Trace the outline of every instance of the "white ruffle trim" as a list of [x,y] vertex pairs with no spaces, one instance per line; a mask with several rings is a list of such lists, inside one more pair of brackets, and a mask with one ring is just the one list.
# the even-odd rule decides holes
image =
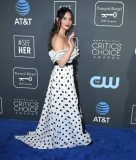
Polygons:
[[[69,50],[67,49],[63,50],[56,51],[52,50],[49,51],[49,55],[51,59],[53,62],[53,63],[63,57],[63,55]],[[68,63],[70,63],[79,56],[79,49],[76,47],[74,47],[74,49],[68,61]]]

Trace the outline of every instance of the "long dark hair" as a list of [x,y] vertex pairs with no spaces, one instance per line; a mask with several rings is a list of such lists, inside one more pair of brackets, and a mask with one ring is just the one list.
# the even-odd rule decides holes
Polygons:
[[[58,34],[58,33],[60,29],[61,24],[61,20],[64,16],[66,12],[69,12],[71,15],[72,21],[72,25],[74,21],[74,17],[72,11],[67,7],[61,7],[58,11],[56,16],[55,21],[50,32],[48,42],[48,50],[49,52],[52,48],[51,42],[54,35],[57,34]],[[72,33],[72,29],[73,27],[71,24],[71,28],[70,26],[69,30],[66,31],[66,35],[68,35],[71,31]],[[56,20],[57,16],[58,18],[58,23]]]

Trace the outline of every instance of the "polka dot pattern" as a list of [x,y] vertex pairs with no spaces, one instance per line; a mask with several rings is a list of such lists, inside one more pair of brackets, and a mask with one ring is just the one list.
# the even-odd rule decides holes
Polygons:
[[91,142],[90,134],[89,134],[86,130],[84,134],[82,130],[81,117],[78,108],[78,100],[75,87],[73,75],[73,66],[71,65],[65,66],[64,68],[60,68],[57,64],[53,70],[51,75],[49,84],[45,99],[45,101],[39,122],[35,131],[31,132],[30,133],[29,131],[27,135],[19,136],[15,136],[16,139],[20,140],[25,143],[34,148],[41,149],[67,148],[70,148],[83,145],[85,146]]

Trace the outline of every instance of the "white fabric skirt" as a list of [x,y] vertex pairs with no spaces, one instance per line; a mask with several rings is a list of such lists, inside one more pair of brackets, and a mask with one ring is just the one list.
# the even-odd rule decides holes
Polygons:
[[17,136],[16,134],[15,138],[22,141],[23,142],[34,148],[43,149],[65,148],[70,148],[83,145],[85,146],[91,142],[90,134],[86,131],[83,134],[81,119],[81,115],[79,114],[78,105],[78,100],[74,82],[73,71],[73,65],[69,65],[64,67],[65,68],[61,68],[57,65],[56,65],[53,70],[51,76],[48,88],[46,95],[45,102],[38,125],[35,131],[31,132],[30,133],[29,131],[27,135]]

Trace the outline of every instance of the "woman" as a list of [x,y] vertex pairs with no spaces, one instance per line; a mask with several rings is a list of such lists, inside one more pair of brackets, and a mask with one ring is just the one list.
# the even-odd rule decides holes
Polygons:
[[79,55],[78,50],[74,45],[73,39],[74,33],[71,34],[67,40],[66,35],[71,29],[73,21],[73,15],[70,9],[65,7],[61,7],[58,11],[55,22],[53,26],[50,34],[49,43],[48,48],[49,46],[49,55],[55,66],[52,72],[45,100],[45,104],[44,104],[40,120],[36,129],[34,132],[28,132],[28,134],[23,136],[15,136],[15,138],[22,141],[30,146],[34,148],[42,149],[65,148],[70,148],[83,145],[87,145],[91,143],[91,139],[88,132],[83,133],[81,121],[81,117],[78,110],[78,100],[75,88],[73,74],[73,68],[72,61]]

